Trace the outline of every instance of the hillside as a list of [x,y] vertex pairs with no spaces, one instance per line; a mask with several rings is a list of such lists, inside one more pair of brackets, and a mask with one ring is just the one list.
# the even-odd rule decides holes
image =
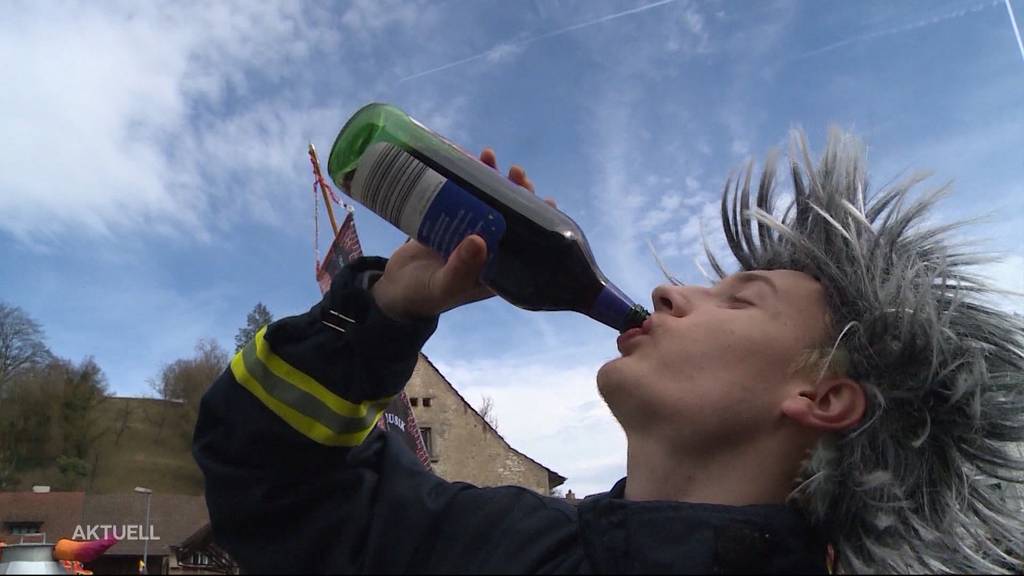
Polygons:
[[[202,476],[190,453],[192,425],[182,404],[158,399],[110,398],[98,408],[98,438],[92,445],[88,461],[92,467],[91,475],[80,484],[79,488],[94,493],[113,493],[130,491],[137,486],[144,486],[160,493],[198,495],[202,493]],[[31,486],[40,484],[60,487],[62,480],[55,463],[44,467],[19,470],[20,490],[30,490]]]

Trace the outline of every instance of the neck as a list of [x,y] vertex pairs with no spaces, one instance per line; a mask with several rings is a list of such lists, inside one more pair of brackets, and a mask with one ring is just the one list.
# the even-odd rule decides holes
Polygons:
[[803,458],[783,453],[767,442],[708,453],[687,453],[683,450],[670,448],[657,440],[630,437],[628,442],[626,499],[640,501],[648,500],[679,501],[737,506],[763,504],[781,504],[785,502]]

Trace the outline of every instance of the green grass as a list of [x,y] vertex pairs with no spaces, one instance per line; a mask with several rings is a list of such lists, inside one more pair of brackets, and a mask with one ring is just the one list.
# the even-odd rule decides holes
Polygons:
[[[116,493],[130,491],[137,486],[145,486],[157,492],[188,495],[201,495],[203,486],[201,473],[191,456],[191,422],[183,405],[154,399],[111,398],[99,407],[97,432],[103,433],[93,444],[87,461],[92,468],[91,475],[79,483],[77,489],[93,493]],[[20,490],[28,490],[36,484],[51,485],[56,489],[64,483],[54,463],[44,466],[19,471]],[[121,422],[127,418],[127,427],[118,442],[116,436]]]

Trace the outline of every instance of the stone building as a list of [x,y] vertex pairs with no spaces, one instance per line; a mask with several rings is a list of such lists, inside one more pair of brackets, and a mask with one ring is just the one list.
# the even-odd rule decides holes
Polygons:
[[430,454],[434,472],[446,480],[467,482],[479,486],[515,485],[525,487],[544,495],[550,494],[553,489],[565,482],[566,478],[546,467],[512,447],[461,395],[424,354],[420,354],[419,360],[406,389],[416,419]]

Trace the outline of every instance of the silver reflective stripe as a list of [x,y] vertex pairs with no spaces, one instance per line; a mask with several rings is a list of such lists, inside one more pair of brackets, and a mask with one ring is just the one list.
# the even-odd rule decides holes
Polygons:
[[256,355],[255,339],[242,350],[242,359],[247,372],[273,398],[305,416],[317,422],[337,434],[348,434],[366,431],[373,425],[379,412],[390,400],[369,403],[370,408],[362,418],[344,416],[334,411],[314,396],[295,386],[270,371]]

